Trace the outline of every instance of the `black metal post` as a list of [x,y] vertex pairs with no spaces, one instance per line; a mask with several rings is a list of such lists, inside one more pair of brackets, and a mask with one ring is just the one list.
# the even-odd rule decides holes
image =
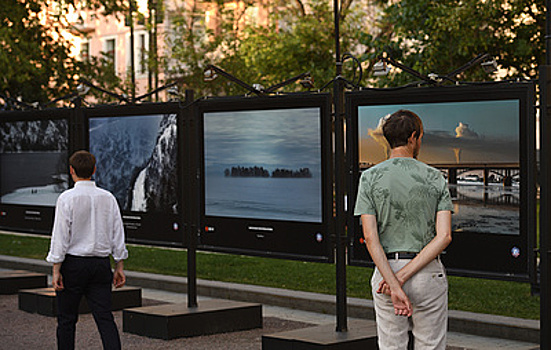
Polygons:
[[549,234],[550,230],[551,204],[549,200],[551,188],[551,170],[548,163],[551,155],[551,122],[548,118],[551,116],[549,103],[551,102],[551,66],[547,65],[540,68],[540,89],[541,97],[540,102],[541,106],[540,113],[540,349],[549,349],[551,342],[551,332],[548,331],[550,326],[551,314],[550,295],[551,279],[549,274],[551,267]]
[[336,285],[337,323],[336,332],[344,332],[348,331],[347,318],[346,268],[346,238],[344,200],[345,196],[345,159],[344,136],[344,85],[341,79],[342,71],[342,59],[340,51],[340,35],[339,31],[340,21],[340,9],[338,0],[334,0],[335,39],[336,51],[336,79],[334,83],[334,110],[335,114],[334,119],[335,145],[334,167],[335,171],[335,206],[336,210],[335,225],[336,249]]
[[130,50],[131,72],[131,86],[132,92],[131,90],[132,102],[135,98],[136,85],[135,76],[135,70],[134,37],[134,23],[133,19],[134,5],[134,0],[130,0],[129,5],[129,16],[130,38]]
[[546,50],[546,65],[540,68],[540,149],[540,348],[544,350],[550,349],[551,343],[551,331],[549,333],[551,316],[550,293],[551,281],[550,270],[551,272],[550,229],[551,205],[549,198],[551,187],[551,170],[548,163],[551,156],[551,123],[549,119],[551,115],[550,111],[551,93],[551,0],[546,0],[546,34],[545,38]]
[[[189,151],[185,153],[193,155],[181,161],[185,168],[183,171],[185,184],[181,185],[183,193],[181,197],[184,201],[180,207],[181,211],[188,213],[185,222],[185,228],[187,244],[187,271],[188,307],[192,308],[198,306],[197,299],[197,284],[196,261],[197,239],[197,228],[198,228],[196,208],[198,207],[197,202],[193,196],[198,185],[196,167],[197,161],[192,157],[197,154],[196,146],[193,140],[196,140],[196,129],[197,127],[193,110],[190,106],[194,100],[194,90],[185,90],[185,102],[186,106],[181,117],[182,121],[178,127],[182,129],[179,135],[186,135],[183,142]],[[180,149],[179,154],[184,152]],[[183,206],[187,207],[184,211]]]

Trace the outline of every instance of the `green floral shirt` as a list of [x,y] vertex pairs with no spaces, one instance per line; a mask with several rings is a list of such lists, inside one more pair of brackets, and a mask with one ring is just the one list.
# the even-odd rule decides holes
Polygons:
[[419,252],[435,237],[436,212],[441,211],[453,211],[453,207],[446,181],[440,171],[413,158],[393,158],[380,163],[363,172],[360,181],[354,215],[368,214],[375,215],[377,219],[379,238],[385,253],[400,252]]

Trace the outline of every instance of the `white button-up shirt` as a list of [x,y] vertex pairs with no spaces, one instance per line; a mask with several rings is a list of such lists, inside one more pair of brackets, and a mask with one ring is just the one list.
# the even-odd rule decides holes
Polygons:
[[115,261],[124,260],[128,255],[124,240],[124,230],[121,216],[117,201],[111,193],[96,186],[94,181],[76,181],[74,188],[64,191],[58,198],[56,206],[54,224],[52,234],[50,250],[46,260],[52,263],[59,263],[64,261],[66,254],[88,257],[105,257],[112,255]]

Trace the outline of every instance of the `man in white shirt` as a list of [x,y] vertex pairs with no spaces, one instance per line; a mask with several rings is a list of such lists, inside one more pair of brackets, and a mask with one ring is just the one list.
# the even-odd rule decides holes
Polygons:
[[[121,342],[111,309],[111,283],[117,288],[122,287],[126,281],[123,269],[123,261],[128,255],[124,240],[124,231],[119,207],[115,197],[108,191],[98,188],[91,179],[96,169],[96,158],[88,151],[77,151],[69,159],[71,175],[75,183],[74,188],[62,192],[57,201],[50,249],[46,261],[53,263],[53,286],[56,291],[58,308],[58,318],[57,335],[58,349],[74,349],[76,324],[78,320],[78,310],[82,295],[86,297],[101,336],[104,349],[121,349]],[[114,273],[111,269],[110,254],[116,263]]]

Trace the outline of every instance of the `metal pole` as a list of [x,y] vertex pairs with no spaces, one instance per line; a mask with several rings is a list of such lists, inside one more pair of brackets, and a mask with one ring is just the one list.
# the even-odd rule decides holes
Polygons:
[[130,0],[129,15],[130,37],[130,49],[131,71],[131,86],[132,102],[135,98],[136,83],[135,78],[135,72],[134,37],[134,25],[133,20],[134,4],[134,0]]
[[547,0],[546,3],[546,34],[545,38],[546,48],[546,65],[551,65],[551,12],[550,14],[551,7],[551,1]]
[[551,66],[547,65],[540,68],[540,83],[541,97],[540,102],[541,106],[540,113],[540,190],[540,349],[549,349],[551,342],[551,332],[549,332],[551,316],[550,293],[551,282],[550,275],[551,265],[549,240],[551,208],[549,197],[551,189],[551,170],[548,163],[551,150],[551,124],[549,120],[550,113],[549,104],[551,101]]
[[546,0],[546,34],[545,38],[546,50],[546,65],[540,68],[540,142],[540,275],[540,348],[544,350],[550,349],[551,343],[551,331],[549,333],[551,316],[550,294],[551,280],[550,272],[551,268],[550,245],[550,225],[551,207],[549,199],[551,188],[551,170],[548,163],[551,155],[551,124],[549,120],[550,112],[549,106],[551,99],[551,0]]
[[[183,171],[186,180],[185,183],[180,185],[183,192],[181,197],[184,201],[180,207],[180,210],[187,212],[189,216],[184,224],[186,225],[187,249],[187,270],[188,308],[198,307],[197,298],[197,284],[196,261],[197,239],[197,232],[198,226],[196,208],[198,203],[194,197],[194,189],[198,188],[197,172],[195,171],[197,162],[191,156],[181,163],[186,165]],[[182,111],[183,115],[181,117],[185,122],[180,123],[180,127],[184,128],[178,134],[187,136],[183,141],[188,146],[185,148],[191,151],[187,154],[196,155],[197,153],[196,144],[194,143],[197,125],[195,121],[195,117],[193,110],[190,106],[194,99],[194,90],[185,90],[185,99],[186,109]],[[190,206],[184,210],[183,206]],[[183,153],[181,148],[178,153]],[[189,189],[184,187],[189,185]]]
[[340,50],[340,35],[339,31],[340,23],[340,9],[338,0],[334,0],[334,8],[336,59],[336,78],[334,84],[334,109],[335,115],[334,119],[335,139],[335,154],[334,158],[335,178],[336,211],[335,226],[336,248],[336,285],[337,323],[336,332],[345,332],[348,330],[347,323],[347,305],[346,282],[346,246],[345,213],[344,209],[345,187],[344,183],[345,175],[344,130],[344,87],[341,79],[342,69],[342,60]]

